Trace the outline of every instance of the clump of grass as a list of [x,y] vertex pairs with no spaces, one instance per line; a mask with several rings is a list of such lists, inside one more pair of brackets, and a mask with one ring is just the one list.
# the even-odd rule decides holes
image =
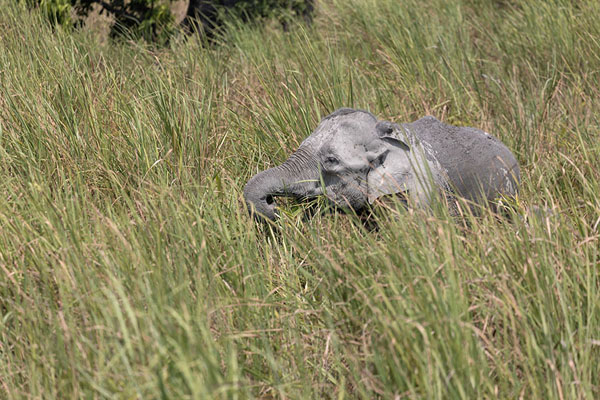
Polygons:
[[[3,398],[378,398],[596,398],[600,395],[599,180],[600,149],[598,139],[600,7],[597,2],[417,1],[320,1],[315,26],[284,33],[278,29],[237,26],[229,30],[223,45],[207,48],[193,38],[157,51],[138,43],[102,44],[88,32],[53,31],[40,16],[8,1],[0,7],[0,308],[0,386]],[[451,123],[478,126],[502,139],[518,156],[522,169],[522,188],[510,223],[489,213],[457,220],[442,209],[432,213],[396,208],[372,215],[378,229],[372,229],[352,213],[317,212],[308,220],[295,204],[273,225],[257,225],[248,217],[240,192],[253,173],[282,162],[315,127],[320,118],[340,106],[363,108],[395,121],[410,121],[429,113]],[[553,209],[552,214],[530,212],[536,205]]]

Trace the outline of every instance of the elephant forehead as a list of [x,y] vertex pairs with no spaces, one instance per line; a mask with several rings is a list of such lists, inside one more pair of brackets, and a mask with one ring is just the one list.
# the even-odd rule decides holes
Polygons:
[[379,141],[375,131],[375,122],[367,120],[347,120],[340,123],[332,133],[325,144],[339,153],[352,153],[364,151],[374,151],[378,146]]
[[336,147],[355,144],[363,144],[368,143],[376,138],[375,133],[375,126],[377,121],[371,114],[364,112],[354,112],[354,113],[323,120],[311,136],[306,139],[304,143],[315,145],[319,147],[336,145]]
[[351,130],[353,131],[348,131],[343,135],[340,134],[333,136],[329,143],[325,147],[340,155],[352,155],[376,151],[381,147],[381,143],[376,136],[367,131],[363,131]]

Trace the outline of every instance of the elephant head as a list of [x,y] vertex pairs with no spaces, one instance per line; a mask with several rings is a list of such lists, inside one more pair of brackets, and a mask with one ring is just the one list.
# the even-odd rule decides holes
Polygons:
[[244,196],[250,211],[268,219],[276,218],[276,196],[288,196],[303,199],[324,195],[337,206],[348,209],[358,210],[382,196],[403,191],[411,200],[427,205],[434,190],[445,187],[445,182],[438,163],[432,151],[421,144],[411,132],[402,126],[386,121],[378,121],[374,115],[366,111],[344,108],[336,111],[323,119],[315,130],[283,164],[259,173],[250,179],[244,189]]

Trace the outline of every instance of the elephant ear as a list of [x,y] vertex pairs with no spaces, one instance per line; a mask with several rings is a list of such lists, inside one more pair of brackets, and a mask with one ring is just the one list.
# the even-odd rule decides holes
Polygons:
[[383,196],[402,192],[407,193],[409,198],[418,202],[427,202],[432,186],[427,183],[427,175],[430,167],[418,141],[410,131],[396,124],[386,121],[380,121],[376,127],[378,136],[385,144],[387,150],[382,157],[375,162],[367,177],[368,191],[368,200],[371,204],[378,198]]
[[390,145],[402,148],[406,151],[409,151],[412,143],[414,142],[414,138],[412,134],[407,130],[399,125],[388,121],[381,121],[376,124],[376,132],[378,137],[383,141]]

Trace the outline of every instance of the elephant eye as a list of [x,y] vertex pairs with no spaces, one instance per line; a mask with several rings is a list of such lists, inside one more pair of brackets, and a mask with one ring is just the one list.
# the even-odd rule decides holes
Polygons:
[[324,170],[332,172],[337,169],[339,165],[339,161],[336,157],[332,156],[327,156],[323,161],[323,165]]
[[337,165],[339,162],[337,158],[329,156],[329,157],[326,158],[325,162],[329,165]]

